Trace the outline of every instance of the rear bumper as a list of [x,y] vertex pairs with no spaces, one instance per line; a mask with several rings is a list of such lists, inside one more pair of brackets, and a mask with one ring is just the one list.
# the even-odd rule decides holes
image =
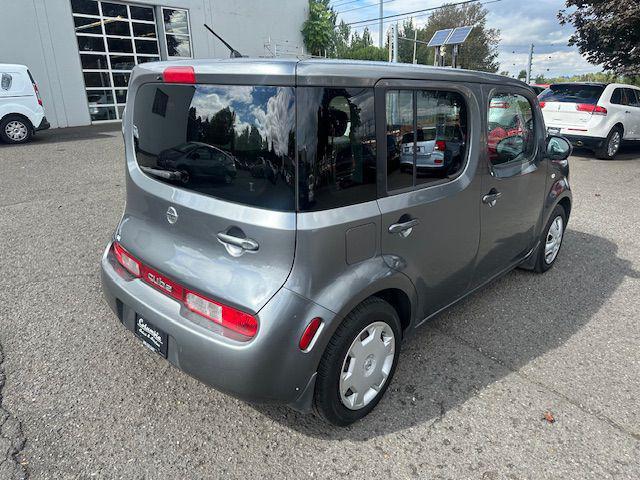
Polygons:
[[50,124],[45,116],[40,123],[36,128],[35,130],[38,131],[45,130],[50,128]]
[[562,134],[574,147],[594,149],[601,148],[606,139],[605,138],[577,135],[566,134]]
[[180,369],[206,384],[226,393],[250,402],[286,404],[305,413],[310,410],[316,369],[322,353],[313,348],[306,353],[299,350],[298,341],[308,322],[315,317],[330,320],[335,314],[283,288],[258,313],[259,331],[253,339],[245,341],[218,325],[208,321],[189,311],[178,302],[127,274],[116,261],[109,245],[101,261],[101,278],[105,300],[126,328],[133,332],[137,313],[168,334],[168,361]]

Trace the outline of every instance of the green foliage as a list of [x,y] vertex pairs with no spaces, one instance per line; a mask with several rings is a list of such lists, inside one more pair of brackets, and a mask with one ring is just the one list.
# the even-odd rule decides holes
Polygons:
[[526,70],[522,69],[519,73],[517,77],[519,79],[526,79],[527,75],[527,74]]
[[330,0],[309,0],[309,18],[303,23],[302,33],[305,45],[308,51],[314,55],[320,56],[326,53],[333,52],[336,46],[336,34],[335,27],[336,15],[332,8],[329,7]]
[[640,86],[640,76],[631,76],[617,75],[613,73],[601,72],[568,76],[546,78],[542,74],[535,78],[535,83],[541,84],[545,84],[569,82],[585,82],[608,83],[617,83],[630,84]]
[[[497,72],[499,67],[497,60],[497,50],[500,34],[499,30],[486,28],[488,10],[478,3],[462,5],[447,5],[433,12],[423,28],[418,28],[417,36],[419,41],[428,42],[437,30],[473,25],[474,27],[466,42],[460,48],[458,63],[462,68],[492,72]],[[432,65],[434,61],[434,48],[429,48],[424,44],[418,44],[416,55],[418,64]],[[400,39],[398,51],[399,61],[407,63],[411,63],[413,59],[413,42]],[[399,36],[413,41],[416,28],[411,20],[404,22],[399,31]],[[451,64],[451,47],[448,47],[445,57],[446,64]]]
[[577,46],[581,54],[585,55],[589,62],[602,65],[604,69],[620,75],[640,76],[640,2],[636,0],[566,0],[566,9],[561,11],[558,16],[562,25],[570,22],[575,28],[575,33],[570,37],[569,44]]

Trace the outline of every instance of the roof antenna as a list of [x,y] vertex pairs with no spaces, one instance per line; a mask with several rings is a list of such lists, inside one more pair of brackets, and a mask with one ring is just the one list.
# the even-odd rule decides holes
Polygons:
[[215,32],[206,24],[204,24],[205,28],[208,30],[227,47],[230,51],[230,58],[242,58],[243,56],[241,53],[234,49],[234,48]]

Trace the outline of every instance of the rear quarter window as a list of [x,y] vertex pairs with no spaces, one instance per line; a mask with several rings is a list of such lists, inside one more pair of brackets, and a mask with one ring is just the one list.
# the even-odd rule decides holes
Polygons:
[[283,211],[295,211],[295,91],[292,87],[146,84],[140,87],[136,95],[133,117],[136,158],[141,170],[158,181],[180,188],[224,200],[260,208]]

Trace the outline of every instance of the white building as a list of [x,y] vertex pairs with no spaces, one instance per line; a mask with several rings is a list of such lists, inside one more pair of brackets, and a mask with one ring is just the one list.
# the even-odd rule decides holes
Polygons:
[[0,12],[0,63],[17,63],[27,65],[38,83],[48,120],[53,128],[83,125],[103,121],[118,121],[124,105],[129,74],[134,65],[148,61],[184,58],[228,58],[229,50],[203,27],[205,22],[242,54],[252,56],[270,55],[276,41],[294,48],[303,44],[300,31],[308,12],[308,0],[138,0],[134,2],[92,0],[3,0]]

